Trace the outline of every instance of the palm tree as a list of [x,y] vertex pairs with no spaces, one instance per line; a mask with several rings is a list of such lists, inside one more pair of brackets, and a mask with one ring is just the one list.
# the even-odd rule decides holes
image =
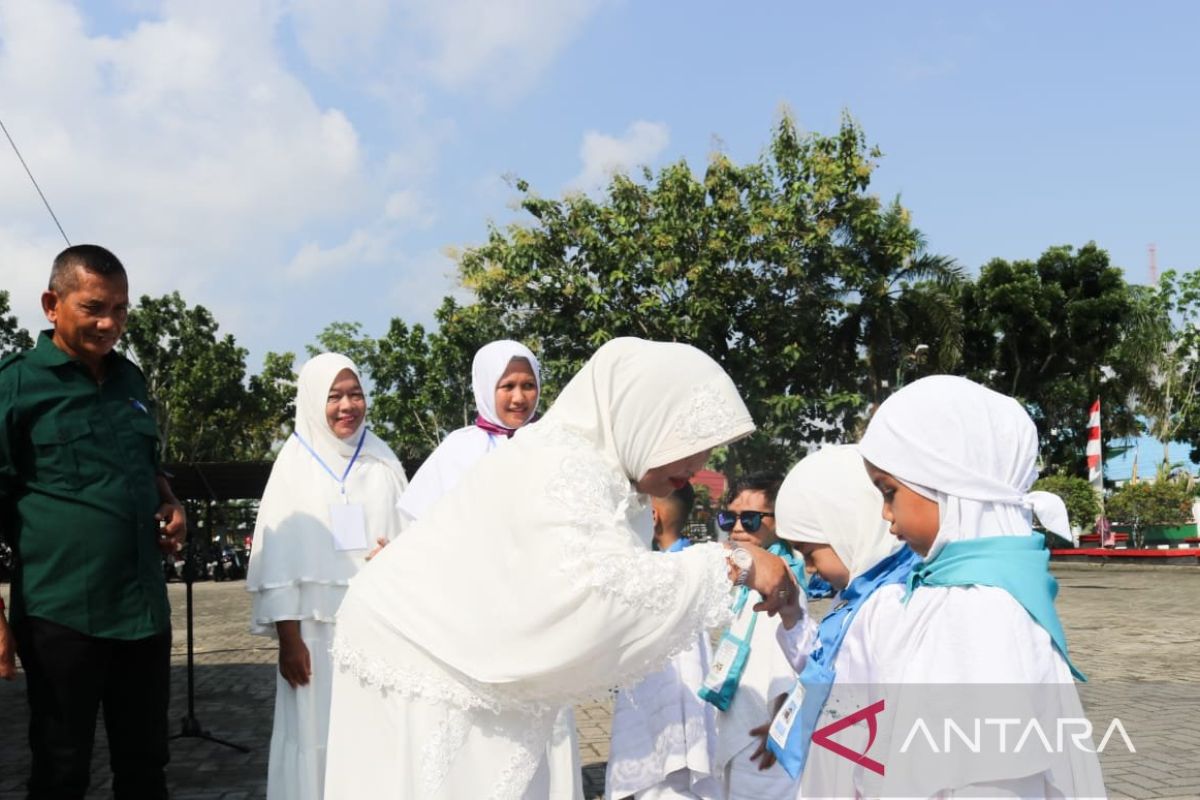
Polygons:
[[838,324],[838,339],[844,347],[853,347],[862,353],[866,376],[866,392],[875,405],[883,400],[889,390],[904,382],[908,371],[921,366],[921,353],[925,354],[928,371],[942,372],[951,370],[958,365],[962,350],[962,315],[957,293],[964,279],[964,272],[951,257],[927,253],[925,237],[910,224],[909,214],[896,198],[865,230],[849,232],[845,240],[849,263],[844,271],[844,315]]

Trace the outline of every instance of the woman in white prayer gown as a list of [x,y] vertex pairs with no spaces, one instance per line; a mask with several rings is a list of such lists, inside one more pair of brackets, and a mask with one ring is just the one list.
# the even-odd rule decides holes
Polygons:
[[[397,506],[407,525],[421,517],[459,481],[465,472],[479,460],[509,440],[516,431],[531,421],[535,415],[540,394],[540,372],[538,360],[526,346],[513,340],[497,340],[481,347],[474,356],[472,366],[472,386],[476,407],[476,418],[472,424],[451,432],[421,465]],[[577,734],[573,709],[566,707],[557,715],[550,745],[549,764],[551,795],[562,800],[584,800]]]
[[[545,747],[558,709],[634,683],[693,642],[698,631],[725,621],[731,574],[723,545],[696,545],[668,558],[647,551],[633,527],[647,515],[645,495],[665,496],[703,466],[713,448],[748,435],[754,426],[729,377],[709,357],[688,345],[617,339],[601,347],[569,384],[543,419],[470,469],[452,491],[357,577],[339,613],[326,800],[373,798],[549,800]],[[768,597],[769,610],[788,600],[786,569],[764,551],[743,550],[747,581]]]
[[[862,790],[867,796],[1073,798],[1106,796],[1099,765],[1090,736],[1083,747],[1069,737],[1062,747],[1054,747],[1058,724],[1083,718],[1062,628],[1052,604],[1058,586],[1048,572],[1048,555],[1041,536],[1032,532],[1033,512],[1048,530],[1070,536],[1066,509],[1058,496],[1029,490],[1037,475],[1038,438],[1032,419],[1017,401],[962,378],[935,375],[910,384],[885,400],[872,419],[859,447],[873,481],[884,495],[884,514],[894,532],[923,557],[904,584],[881,587],[859,616],[868,662],[873,665],[869,682],[889,691],[873,756],[886,765],[886,775],[862,770]],[[1016,740],[1035,723],[1048,734],[1049,743],[1035,737],[1016,747],[995,724],[983,725],[983,743],[973,754],[965,747],[932,749],[928,743],[943,744],[944,720],[952,720],[971,736],[972,717],[1014,721],[1006,733]],[[914,737],[918,719],[934,734]]]
[[333,668],[330,656],[335,616],[350,580],[361,568],[378,539],[393,539],[400,531],[394,507],[407,482],[402,466],[388,446],[364,428],[366,403],[356,367],[346,356],[324,353],[308,361],[300,371],[297,388],[295,430],[283,446],[275,462],[259,508],[246,584],[252,595],[252,633],[279,638],[279,665],[269,763],[267,796],[272,800],[321,800]]

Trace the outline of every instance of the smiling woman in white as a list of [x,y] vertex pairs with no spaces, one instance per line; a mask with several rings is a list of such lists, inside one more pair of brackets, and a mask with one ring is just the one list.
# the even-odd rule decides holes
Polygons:
[[268,778],[268,797],[272,800],[321,800],[332,671],[329,653],[336,614],[351,578],[361,569],[377,538],[390,539],[400,532],[394,506],[407,482],[401,465],[389,447],[364,428],[365,402],[355,365],[345,356],[324,353],[307,362],[300,372],[297,389],[295,430],[278,454],[260,505],[246,585],[253,597],[252,633],[279,637],[280,659]]
[[725,549],[719,545],[697,545],[669,557],[648,552],[634,529],[648,513],[643,491],[665,496],[701,467],[711,448],[748,436],[754,426],[729,377],[708,356],[687,345],[619,339],[604,345],[569,383],[543,419],[467,471],[455,488],[397,541],[385,549],[355,581],[339,614],[326,800],[376,798],[547,800],[546,746],[557,710],[633,683],[694,642],[698,631],[727,619],[730,584]]
[[[534,416],[540,391],[539,361],[528,348],[518,342],[510,340],[496,340],[482,347],[474,355],[472,369],[472,384],[477,416],[472,424],[451,432],[421,465],[399,503],[399,508],[407,520],[419,519],[438,500],[458,482],[464,473],[482,457],[496,448]],[[525,367],[533,382],[531,401],[523,395],[514,418],[512,409],[498,407],[498,387],[512,366]]]

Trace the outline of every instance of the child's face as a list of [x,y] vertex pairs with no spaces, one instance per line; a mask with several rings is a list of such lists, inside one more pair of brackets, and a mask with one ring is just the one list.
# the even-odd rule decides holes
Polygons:
[[846,566],[830,545],[807,542],[795,542],[795,547],[800,551],[809,570],[818,573],[837,591],[844,589],[849,582],[850,577]]
[[922,558],[928,554],[936,538],[940,525],[939,511],[937,503],[913,491],[889,473],[879,469],[869,462],[864,460],[869,477],[884,497],[882,517],[891,523],[890,532],[906,543]]
[[730,541],[753,544],[766,549],[778,541],[774,516],[762,516],[759,527],[754,531],[747,531],[742,524],[740,517],[741,512],[750,511],[773,513],[774,509],[773,504],[763,491],[747,490],[740,493],[728,504],[727,509],[738,514],[739,518],[730,534]]

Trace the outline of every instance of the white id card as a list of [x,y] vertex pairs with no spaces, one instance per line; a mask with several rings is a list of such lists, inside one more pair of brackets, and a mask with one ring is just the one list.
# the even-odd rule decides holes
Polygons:
[[720,643],[717,649],[710,669],[704,680],[704,686],[715,692],[719,692],[724,684],[728,676],[738,652],[738,647],[736,643],[725,637]]
[[365,514],[363,506],[358,504],[338,504],[329,505],[332,526],[332,530],[335,549],[341,551],[367,549],[369,545],[365,524]]
[[781,749],[785,748],[788,737],[792,728],[799,716],[805,691],[803,685],[798,681],[781,708],[772,721],[769,731],[769,737]]

